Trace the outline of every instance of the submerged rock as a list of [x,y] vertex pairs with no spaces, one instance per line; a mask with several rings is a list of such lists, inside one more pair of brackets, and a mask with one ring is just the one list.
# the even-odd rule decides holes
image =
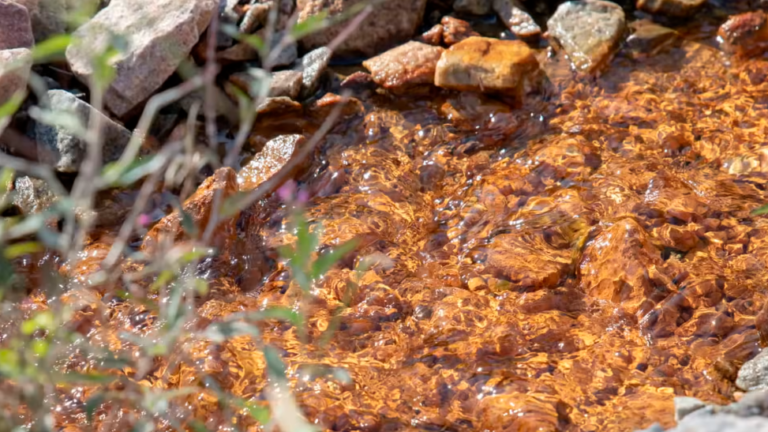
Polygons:
[[262,183],[267,180],[280,170],[291,158],[306,140],[302,135],[284,135],[271,140],[267,142],[262,150],[254,156],[252,160],[245,165],[236,176],[240,191],[249,191],[255,189]]
[[[38,146],[44,147],[40,153],[41,161],[50,165],[59,172],[70,173],[77,172],[86,155],[87,144],[63,127],[37,123],[34,132]],[[118,160],[131,138],[131,132],[99,112],[102,123],[103,139],[102,154],[103,164]],[[54,112],[62,112],[74,114],[84,127],[88,127],[94,108],[70,93],[62,90],[48,90],[47,95],[46,108]]]
[[505,26],[514,34],[520,38],[532,38],[541,35],[541,29],[525,9],[519,0],[493,0],[493,8]]
[[677,32],[669,28],[656,24],[649,20],[634,21],[630,26],[632,33],[627,39],[625,49],[634,57],[639,57],[647,55],[652,55],[659,51],[673,42],[678,36]]
[[[217,224],[211,237],[214,247],[223,245],[235,235],[235,222],[233,218],[223,219],[214,215],[214,205],[218,203],[216,209],[220,209],[225,200],[238,192],[237,174],[231,168],[225,167],[219,169],[202,183],[191,197],[187,199],[182,206],[183,210],[191,220],[194,229],[200,237],[206,230],[212,218],[216,217]],[[152,227],[145,237],[141,247],[142,251],[150,254],[156,251],[163,242],[167,241],[175,244],[186,237],[194,237],[193,234],[185,231],[182,214],[177,210],[165,217]]]
[[219,4],[218,0],[112,0],[109,6],[102,10],[92,19],[76,31],[74,35],[80,42],[69,47],[65,54],[72,70],[81,81],[88,84],[94,73],[92,59],[94,55],[104,51],[108,45],[112,34],[120,35],[127,39],[126,49],[110,62],[115,67],[116,75],[105,95],[105,105],[115,114],[123,116],[152,95],[176,70],[181,63],[188,55],[209,23]]
[[0,50],[0,105],[4,104],[16,93],[25,90],[32,65],[32,54],[30,50],[25,48],[18,48],[20,49]]
[[549,34],[568,56],[574,68],[579,71],[594,72],[609,62],[620,43],[626,30],[625,15],[621,7],[614,3],[598,0],[586,0],[584,1],[571,1],[561,4],[555,13],[548,21]]
[[34,44],[34,39],[30,17],[26,8],[19,4],[6,0],[0,0],[0,50],[4,50],[22,48],[31,48]]
[[390,50],[378,56],[363,62],[364,67],[369,70],[374,81],[379,85],[387,89],[395,91],[402,91],[414,86],[434,84],[436,66],[444,48],[428,45],[420,42],[412,41]]
[[[376,4],[373,11],[349,37],[345,38],[334,50],[335,54],[341,57],[371,57],[411,38],[422,21],[427,0],[388,0]],[[347,13],[361,1],[359,0],[298,0],[297,7],[299,14],[299,23],[303,22],[320,13],[324,10],[328,10],[331,16]],[[328,45],[349,24],[347,19],[346,21],[318,31],[304,37],[300,42],[305,51]]]
[[762,10],[731,16],[719,29],[718,35],[722,41],[723,47],[726,51],[738,54],[744,56],[751,56],[760,54],[768,49],[768,15]]
[[646,12],[674,17],[687,17],[696,13],[706,2],[706,0],[637,0],[636,7],[641,10]]
[[532,51],[526,44],[520,41],[510,41],[478,37],[471,37],[455,45],[444,51],[438,63],[435,78],[435,84],[440,87],[465,91],[473,91],[489,93],[500,93],[518,96],[522,93],[527,84],[531,84],[539,71],[539,65]]

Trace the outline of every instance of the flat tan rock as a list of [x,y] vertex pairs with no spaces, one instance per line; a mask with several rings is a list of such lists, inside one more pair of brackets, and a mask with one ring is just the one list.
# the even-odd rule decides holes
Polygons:
[[32,64],[32,59],[31,50],[24,48],[17,49],[0,50],[0,105],[6,103],[16,92],[23,91],[26,87]]
[[435,78],[435,84],[440,87],[457,90],[518,95],[532,80],[539,71],[539,65],[532,51],[524,42],[493,39],[480,37],[471,37],[445,50],[437,66]]
[[370,71],[373,79],[378,85],[387,89],[396,91],[419,85],[434,85],[436,66],[444,50],[440,47],[429,45],[416,41],[412,41],[390,50],[378,56],[363,62],[363,66]]
[[152,95],[174,72],[191,51],[208,25],[219,4],[218,0],[112,0],[109,5],[73,34],[81,42],[68,47],[66,57],[72,70],[81,81],[88,83],[93,75],[92,56],[96,53],[102,52],[113,34],[121,35],[127,39],[127,50],[119,54],[112,62],[116,69],[116,75],[105,95],[105,105],[116,115],[123,116]]
[[[342,57],[371,57],[410,39],[415,33],[423,18],[427,0],[386,0],[375,4],[374,10],[349,37],[345,38],[334,50],[335,55]],[[363,0],[297,0],[297,8],[299,15],[299,22],[303,22],[325,10],[329,11],[330,16],[335,16],[347,12]],[[349,23],[346,21],[316,32],[303,38],[300,43],[305,51],[328,45]]]
[[267,142],[262,150],[254,156],[252,160],[245,165],[236,176],[240,191],[249,191],[255,189],[265,181],[280,170],[291,158],[306,140],[302,135],[282,135]]
[[626,22],[624,13],[621,7],[614,3],[600,0],[586,0],[584,1],[572,1],[561,4],[548,22],[548,32],[555,42],[568,56],[572,65],[576,70],[590,73],[595,72],[610,61],[622,40],[626,29]]

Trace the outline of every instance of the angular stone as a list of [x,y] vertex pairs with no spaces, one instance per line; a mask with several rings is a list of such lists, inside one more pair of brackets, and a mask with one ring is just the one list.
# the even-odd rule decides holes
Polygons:
[[379,85],[390,90],[396,91],[419,85],[433,85],[437,63],[444,49],[419,42],[412,41],[390,50],[378,56],[363,62],[363,66],[369,70],[374,81]]
[[763,350],[755,357],[744,364],[739,371],[736,381],[736,385],[741,389],[747,391],[760,390],[768,388],[768,350]]
[[301,72],[288,70],[286,71],[280,71],[272,74],[272,79],[270,83],[269,94],[270,97],[279,97],[284,96],[295,100],[299,95],[301,90],[303,79],[303,75]]
[[[340,57],[371,57],[411,38],[422,21],[427,0],[388,0],[376,3],[372,13],[367,16],[359,26],[334,49],[334,53]],[[327,9],[332,17],[347,12],[362,0],[298,0],[297,5],[299,16],[299,22],[303,22]],[[309,50],[328,45],[348,24],[349,20],[314,33],[303,38],[300,42],[304,50]]]
[[12,203],[20,210],[23,215],[29,215],[42,212],[49,208],[56,200],[57,198],[48,186],[45,180],[27,176],[19,176],[14,181],[14,195]]
[[441,24],[443,29],[442,40],[446,45],[451,46],[461,41],[474,36],[481,36],[476,32],[475,32],[467,21],[448,16],[442,17]]
[[[196,231],[201,235],[205,232],[214,214],[214,205],[217,201],[220,207],[225,200],[238,192],[237,174],[229,166],[217,170],[212,176],[207,178],[198,188],[184,203],[182,207],[184,211],[191,219]],[[159,245],[165,241],[176,243],[192,233],[186,233],[182,223],[182,214],[178,211],[174,211],[155,224],[145,237],[141,247],[142,251],[150,254],[157,251]],[[220,246],[224,244],[236,235],[235,217],[227,219],[217,218],[217,224],[211,237],[214,247]]]
[[440,87],[458,90],[519,95],[539,71],[539,65],[532,50],[524,43],[520,41],[511,41],[477,37],[472,37],[455,45],[444,51],[438,63],[435,78],[435,84]]
[[26,8],[19,4],[6,0],[0,0],[0,50],[4,50],[22,48],[31,48],[34,44],[34,39],[30,17]]
[[706,0],[637,0],[636,7],[641,10],[650,13],[664,15],[672,17],[687,17],[694,14],[706,4]]
[[249,191],[255,189],[262,183],[267,180],[276,173],[290,160],[292,155],[297,151],[306,140],[302,135],[282,135],[267,142],[262,150],[253,157],[253,159],[244,166],[237,175],[237,179],[240,191]]
[[[295,62],[298,57],[298,45],[292,38],[284,39],[286,36],[286,32],[276,32],[272,37],[270,44],[271,50],[267,59],[263,59],[264,69],[274,70],[274,68],[290,66]],[[267,39],[266,29],[257,33],[263,40]]]
[[493,0],[493,8],[503,23],[512,33],[521,38],[532,38],[541,35],[541,29],[525,9],[519,0]]
[[301,99],[305,99],[312,96],[316,93],[329,64],[331,58],[333,54],[331,50],[325,47],[321,47],[306,54],[301,60],[300,65],[295,69],[303,73],[302,88],[300,94]]
[[491,13],[492,7],[491,0],[454,0],[453,8],[456,12],[472,14],[477,15],[485,15]]
[[442,44],[443,27],[441,24],[437,24],[421,35],[418,40],[422,42],[430,45],[439,46]]
[[719,29],[718,34],[723,43],[724,50],[744,56],[751,56],[758,55],[764,52],[768,49],[768,15],[762,10],[744,13],[730,17]]
[[275,115],[294,114],[299,112],[303,109],[301,105],[287,97],[267,97],[257,108],[257,112],[260,116],[267,115]]
[[30,50],[25,48],[8,50],[0,50],[0,105],[4,104],[17,92],[25,90],[32,65],[32,54]]
[[561,4],[548,22],[548,30],[550,35],[568,56],[574,68],[579,71],[594,72],[609,62],[621,41],[626,29],[624,12],[617,4],[599,0],[587,0],[583,1],[572,1]]
[[88,83],[94,72],[91,59],[94,54],[103,52],[113,33],[127,38],[127,50],[119,54],[112,62],[116,69],[116,75],[105,95],[105,105],[119,117],[126,114],[153,94],[176,70],[180,64],[188,56],[219,6],[218,0],[112,0],[109,6],[102,10],[92,19],[76,31],[74,35],[80,42],[69,47],[65,54],[72,70],[81,81]]
[[[34,130],[35,137],[38,145],[42,147],[39,152],[41,161],[50,165],[59,172],[70,173],[77,172],[86,155],[87,144],[63,127],[37,123]],[[99,112],[102,122],[103,139],[102,156],[103,164],[118,160],[131,138],[131,132]],[[75,115],[84,127],[88,127],[94,108],[70,93],[62,90],[49,90],[47,94],[47,108],[55,112],[65,112]]]

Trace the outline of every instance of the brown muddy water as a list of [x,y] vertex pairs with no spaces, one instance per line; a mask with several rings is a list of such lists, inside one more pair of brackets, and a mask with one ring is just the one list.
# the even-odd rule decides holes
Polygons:
[[[265,341],[278,348],[288,366],[295,396],[310,420],[328,430],[401,431],[628,431],[655,423],[674,425],[672,397],[687,395],[718,404],[733,400],[737,368],[761,349],[756,318],[766,300],[768,276],[768,220],[750,212],[768,201],[768,61],[761,58],[737,61],[720,52],[714,44],[715,25],[684,29],[685,37],[656,55],[636,60],[621,52],[600,78],[574,79],[563,62],[542,52],[540,58],[552,81],[552,92],[530,97],[516,108],[478,94],[439,92],[409,97],[374,96],[364,99],[365,111],[342,122],[323,141],[301,183],[309,193],[308,218],[324,225],[320,243],[328,247],[357,236],[362,245],[314,287],[315,300],[308,306],[310,340],[317,340],[346,296],[355,259],[378,252],[392,259],[392,267],[367,270],[329,346],[303,345],[292,326],[271,321],[261,325]],[[197,300],[200,325],[236,312],[258,310],[273,305],[296,306],[298,287],[290,284],[286,266],[278,261],[275,247],[294,240],[287,227],[285,209],[272,197],[240,216],[237,237],[198,270],[212,283],[212,293]],[[263,400],[266,362],[253,339],[240,337],[225,343],[194,341],[155,366],[141,384],[166,389],[194,385],[211,376],[222,389],[249,400]],[[136,348],[116,338],[120,330],[149,336],[162,323],[100,290],[89,300],[109,309],[109,319],[83,322],[91,342],[122,353]],[[202,390],[170,406],[168,416],[182,421],[191,416],[213,423],[224,418],[214,393]],[[86,278],[104,256],[114,232],[108,231],[87,248],[88,259],[69,274]],[[56,412],[59,424],[75,427],[84,422],[82,404],[70,404]],[[317,365],[347,370],[352,383],[307,372]],[[296,119],[272,124],[269,134],[309,131]],[[102,416],[101,430],[121,430],[119,419]],[[83,401],[93,389],[85,388],[70,397]],[[88,359],[73,358],[72,368],[87,365]]]

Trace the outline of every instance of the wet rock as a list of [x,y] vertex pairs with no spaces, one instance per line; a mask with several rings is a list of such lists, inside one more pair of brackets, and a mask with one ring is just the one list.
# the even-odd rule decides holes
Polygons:
[[675,409],[675,420],[679,422],[685,417],[694,412],[707,406],[705,403],[696,398],[690,397],[675,397],[674,401]]
[[492,9],[491,0],[455,0],[453,4],[453,9],[458,12],[471,14],[478,15],[485,15],[491,13]]
[[69,46],[65,54],[72,70],[82,82],[88,83],[94,73],[91,59],[94,53],[103,52],[113,33],[121,35],[127,39],[126,50],[118,55],[112,62],[116,70],[116,75],[105,95],[105,105],[118,116],[123,116],[149,97],[173,74],[198,41],[200,35],[208,25],[219,4],[218,0],[112,0],[108,6],[75,32],[74,36],[83,42]]
[[31,51],[25,48],[8,50],[0,50],[0,105],[4,104],[17,92],[25,90],[32,65],[32,58]]
[[723,47],[726,51],[744,56],[752,56],[760,54],[768,49],[768,15],[762,10],[744,13],[730,17],[719,29],[718,34],[722,41]]
[[48,186],[46,181],[44,180],[28,176],[19,176],[14,181],[14,195],[12,203],[18,208],[23,215],[29,215],[42,212],[49,208],[56,200],[57,198]]
[[[87,144],[62,127],[36,123],[34,132],[37,143],[44,150],[39,152],[41,156],[41,161],[50,165],[59,172],[70,173],[77,172],[86,155]],[[103,127],[103,144],[102,148],[103,164],[118,160],[131,138],[131,132],[99,112]],[[88,127],[94,108],[70,93],[62,90],[48,90],[47,95],[46,108],[51,110],[70,113],[76,116],[84,126]]]
[[303,73],[296,71],[282,71],[274,73],[270,82],[269,95],[271,97],[288,97],[292,99],[296,99],[300,93],[303,81]]
[[376,89],[376,84],[370,74],[360,71],[352,74],[347,77],[341,82],[340,87],[344,90],[351,91],[354,96],[363,97],[370,95],[370,93]]
[[501,20],[508,29],[519,38],[533,38],[541,35],[541,29],[535,22],[518,0],[493,0],[493,8]]
[[442,44],[443,27],[441,24],[437,24],[421,35],[418,40],[422,42],[430,45],[439,46]]
[[[389,0],[376,4],[373,11],[350,36],[344,39],[334,51],[338,57],[371,57],[411,38],[422,21],[427,0]],[[327,9],[332,16],[347,12],[361,0],[298,0],[297,7],[299,14],[299,22],[303,22]],[[300,42],[305,51],[328,45],[347,25],[348,20],[304,37]]]
[[302,58],[297,70],[303,73],[303,77],[302,86],[300,94],[301,98],[305,99],[315,94],[324,76],[333,53],[331,50],[325,47],[321,47],[308,53]]
[[364,112],[364,106],[357,98],[342,96],[332,93],[328,93],[307,107],[308,115],[313,118],[318,122],[326,121],[336,109],[340,110],[337,121],[345,119]]
[[[558,430],[558,412],[554,404],[545,402],[536,397],[520,393],[504,394],[485,396],[477,405],[476,414],[479,420],[479,430],[492,431],[553,431]],[[516,415],[508,415],[513,411]]]
[[257,106],[257,113],[260,115],[278,115],[291,114],[301,112],[302,108],[300,104],[287,97],[269,97]]
[[650,13],[664,15],[672,17],[687,17],[696,13],[706,2],[706,0],[637,0],[636,7],[641,10]]
[[[212,176],[207,178],[198,188],[184,203],[182,207],[191,220],[193,226],[198,235],[203,234],[214,216],[214,204],[218,203],[218,209],[225,200],[238,192],[237,174],[229,166],[217,170]],[[166,241],[176,243],[188,236],[194,238],[193,233],[187,233],[183,225],[181,213],[177,210],[165,217],[151,228],[145,237],[141,247],[142,251],[150,254],[156,251],[160,245]],[[217,217],[217,224],[211,237],[214,247],[223,245],[235,235],[235,218],[223,219]]]
[[768,388],[768,350],[763,350],[754,358],[746,362],[739,371],[736,385],[743,390],[747,391],[760,390]]
[[262,183],[267,180],[285,165],[306,140],[302,135],[284,135],[268,141],[262,150],[254,156],[252,160],[245,165],[237,175],[237,180],[240,191],[249,191],[255,189]]
[[363,66],[369,70],[374,81],[379,85],[389,90],[396,91],[404,91],[414,86],[434,84],[436,66],[444,48],[428,45],[414,40],[406,44],[390,50],[378,56],[363,62]]
[[473,30],[470,24],[466,21],[448,16],[444,16],[441,21],[442,29],[442,40],[447,46],[451,46],[459,42],[474,36],[481,36]]
[[30,17],[26,8],[19,4],[6,0],[0,0],[0,50],[4,50],[22,48],[31,48],[34,44],[34,39]]
[[626,39],[625,49],[634,57],[638,57],[655,54],[665,47],[671,44],[678,36],[677,32],[669,28],[656,24],[649,20],[640,20],[630,24],[632,34]]
[[475,91],[489,93],[500,93],[519,96],[528,86],[534,86],[539,70],[539,65],[533,53],[526,44],[520,41],[510,41],[478,37],[471,37],[451,47],[444,52],[437,66],[435,78],[435,84],[440,87],[465,91]]
[[568,56],[574,68],[579,71],[594,72],[609,62],[621,42],[626,28],[624,11],[617,4],[599,0],[586,0],[584,1],[571,1],[561,4],[548,22],[548,31],[550,36],[563,50]]
[[585,250],[579,270],[581,284],[588,296],[597,299],[607,300],[620,305],[631,313],[635,312],[654,288],[648,275],[648,270],[653,266],[659,266],[663,263],[659,251],[652,246],[649,237],[638,223],[631,219],[622,219],[599,235],[595,239]]

